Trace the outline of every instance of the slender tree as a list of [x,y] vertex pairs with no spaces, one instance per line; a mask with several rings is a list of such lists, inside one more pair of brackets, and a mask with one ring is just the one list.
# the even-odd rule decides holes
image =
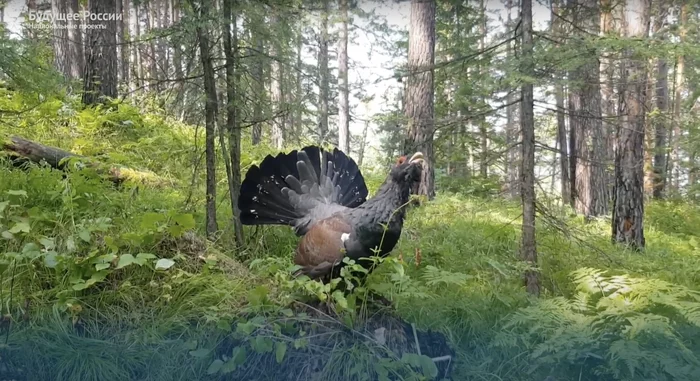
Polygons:
[[[557,141],[560,152],[559,156],[560,178],[560,188],[563,204],[571,204],[571,193],[569,175],[568,143],[567,139],[565,106],[564,101],[565,97],[564,86],[562,82],[562,74],[558,73],[555,84],[555,94],[557,125]],[[560,41],[561,37],[561,20],[558,16],[561,10],[559,6],[560,0],[552,0],[551,8],[552,12],[551,26],[555,41]],[[556,43],[558,48],[560,43]]]
[[340,34],[338,44],[339,86],[339,105],[338,109],[339,123],[338,129],[339,143],[339,149],[350,155],[350,136],[349,125],[350,117],[349,102],[348,67],[348,0],[340,0]]
[[210,17],[208,1],[205,0],[198,4],[192,0],[192,6],[199,9],[199,21],[196,25],[196,32],[199,43],[200,57],[203,70],[204,91],[206,96],[205,111],[205,144],[206,178],[206,232],[208,237],[212,239],[218,230],[218,225],[216,217],[216,154],[215,149],[216,121],[218,110],[218,104],[215,80],[215,74],[212,62],[208,23],[202,23]]
[[409,153],[419,150],[423,153],[425,160],[421,182],[418,188],[418,193],[431,199],[435,196],[434,181],[433,143],[434,123],[434,83],[435,17],[436,5],[434,0],[411,0],[408,58],[408,79],[407,83],[405,111],[408,122],[408,137],[404,145],[404,152]]
[[329,69],[329,54],[328,50],[329,40],[328,22],[329,14],[329,0],[322,0],[320,33],[319,50],[318,54],[319,72],[319,110],[318,137],[319,143],[323,143],[328,137],[329,98],[330,94],[329,81],[330,74]]
[[239,112],[237,91],[240,80],[240,69],[238,65],[238,57],[237,53],[238,37],[237,17],[232,11],[231,3],[235,0],[223,0],[223,30],[224,50],[226,65],[227,120],[226,127],[228,134],[228,158],[224,158],[227,164],[227,170],[235,238],[239,245],[244,245],[242,225],[239,218],[240,212],[237,206],[240,193],[241,179],[240,159],[241,153],[241,131],[238,116]]
[[[270,46],[272,61],[270,74],[271,100],[274,108],[275,114],[272,121],[272,132],[271,137],[272,143],[276,148],[281,149],[284,145],[286,136],[285,125],[285,118],[281,115],[284,108],[284,98],[282,90],[283,83],[282,70],[282,62],[280,41],[271,41]],[[280,20],[277,11],[273,11],[270,19],[271,25],[275,25]]]
[[[522,154],[521,174],[522,186],[521,191],[523,214],[521,253],[521,258],[534,268],[537,264],[537,255],[535,229],[535,206],[536,202],[535,189],[535,142],[534,119],[534,85],[529,81],[522,84],[521,97],[522,97],[521,114]],[[521,68],[523,77],[530,78],[534,77],[532,22],[532,0],[522,0],[521,4],[522,36],[522,59]],[[525,283],[527,291],[535,296],[540,294],[540,285],[538,271],[531,269],[525,272]]]
[[[666,180],[667,128],[667,118],[669,94],[668,89],[668,63],[665,57],[658,57],[657,62],[656,85],[656,107],[660,114],[653,120],[655,125],[654,164],[654,185],[653,194],[654,198],[659,199],[663,197]],[[657,2],[657,12],[655,19],[655,29],[657,33],[663,28],[666,15],[666,6]],[[661,32],[659,36],[663,41],[665,38],[665,33]]]

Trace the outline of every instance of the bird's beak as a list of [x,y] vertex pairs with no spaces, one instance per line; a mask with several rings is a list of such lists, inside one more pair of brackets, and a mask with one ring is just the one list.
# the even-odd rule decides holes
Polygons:
[[424,160],[423,154],[421,152],[417,152],[413,154],[409,160],[409,164],[423,164]]

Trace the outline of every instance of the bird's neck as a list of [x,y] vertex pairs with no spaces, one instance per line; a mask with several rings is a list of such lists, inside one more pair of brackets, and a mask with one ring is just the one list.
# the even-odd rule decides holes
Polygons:
[[377,193],[373,198],[369,200],[363,205],[375,212],[376,222],[384,224],[389,224],[389,229],[398,227],[400,229],[405,215],[406,205],[409,199],[410,189],[408,186],[391,181],[391,179],[387,179],[380,187]]

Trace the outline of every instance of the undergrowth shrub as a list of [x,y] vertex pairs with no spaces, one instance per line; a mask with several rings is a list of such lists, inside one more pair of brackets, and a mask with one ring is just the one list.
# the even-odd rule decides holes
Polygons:
[[512,314],[503,326],[503,330],[494,340],[492,348],[527,352],[529,366],[527,372],[541,378],[551,375],[567,380],[578,374],[578,380],[700,380],[700,308],[700,292],[656,279],[637,278],[624,275],[606,276],[604,271],[583,267],[572,274],[578,293],[570,298],[558,297],[541,300]]

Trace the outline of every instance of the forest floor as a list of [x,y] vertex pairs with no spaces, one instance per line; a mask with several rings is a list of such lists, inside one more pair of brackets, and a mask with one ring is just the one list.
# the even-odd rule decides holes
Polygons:
[[[526,268],[518,258],[520,206],[493,195],[475,196],[469,184],[441,192],[435,200],[409,212],[400,244],[359,289],[343,294],[335,286],[293,279],[288,275],[297,238],[285,227],[246,228],[247,249],[233,250],[225,183],[220,185],[219,202],[221,238],[212,243],[202,238],[203,200],[200,161],[201,137],[156,113],[143,114],[124,104],[113,110],[65,112],[65,104],[48,102],[15,120],[26,138],[154,173],[170,181],[162,185],[115,185],[86,170],[63,172],[40,167],[15,168],[0,158],[0,296],[3,318],[0,334],[0,379],[56,380],[192,380],[196,379],[323,380],[418,380],[439,377],[448,369],[450,380],[476,380],[698,380],[700,374],[700,207],[684,202],[652,202],[647,204],[645,229],[648,247],[641,254],[611,244],[607,219],[587,223],[556,203],[541,198],[537,237],[543,295],[536,301],[525,293],[520,276]],[[269,147],[245,149],[244,166],[261,159]],[[392,306],[381,308],[366,299],[369,289],[391,299]],[[371,191],[382,180],[380,174],[366,174]],[[18,130],[0,125],[1,139]]]

